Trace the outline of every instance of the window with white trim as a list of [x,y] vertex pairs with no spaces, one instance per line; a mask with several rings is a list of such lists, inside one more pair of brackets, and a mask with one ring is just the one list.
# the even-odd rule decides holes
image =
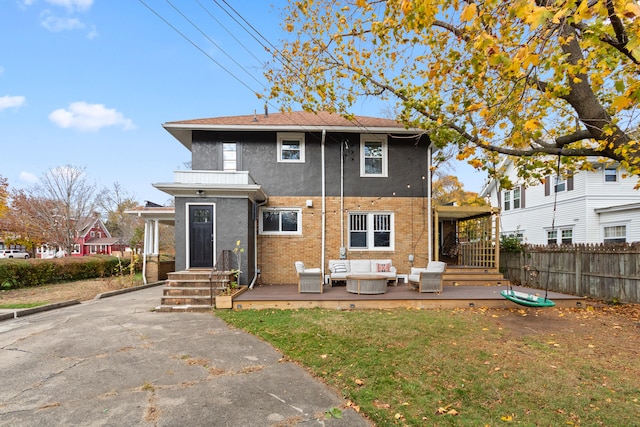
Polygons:
[[518,187],[513,190],[513,209],[519,209],[521,205],[521,191],[520,187]]
[[608,167],[604,169],[604,179],[605,183],[613,183],[618,181],[618,173],[617,168],[613,167]]
[[305,163],[305,133],[300,133],[278,132],[277,135],[277,162],[300,163]]
[[237,171],[237,144],[232,142],[223,143],[223,171]]
[[603,243],[625,243],[627,240],[627,228],[626,224],[616,224],[616,225],[603,226]]
[[573,244],[573,228],[558,228],[560,229],[547,230],[547,245],[555,245],[559,244],[568,245]]
[[265,235],[297,235],[302,234],[302,210],[299,208],[262,208],[261,210],[259,222],[259,233]]
[[509,211],[511,208],[511,192],[507,190],[506,192],[505,190],[503,194],[504,198],[504,209],[505,211]]
[[566,179],[560,176],[556,175],[553,179],[555,191],[556,193],[565,191],[566,189]]
[[394,234],[394,217],[392,213],[370,212],[349,213],[349,248],[353,250],[393,250]]
[[72,253],[77,254],[81,253],[80,252],[80,244],[74,244],[73,246]]
[[366,134],[361,136],[360,145],[360,177],[388,177],[388,148],[386,135],[370,135]]

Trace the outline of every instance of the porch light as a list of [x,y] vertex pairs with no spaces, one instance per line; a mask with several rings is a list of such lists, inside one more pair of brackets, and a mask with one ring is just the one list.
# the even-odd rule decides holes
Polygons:
[[198,190],[196,190],[196,195],[199,196],[203,196],[205,195],[205,191],[200,189]]

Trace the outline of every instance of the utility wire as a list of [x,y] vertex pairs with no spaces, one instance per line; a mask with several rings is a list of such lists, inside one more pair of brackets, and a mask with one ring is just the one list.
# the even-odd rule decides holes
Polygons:
[[148,5],[146,4],[144,0],[138,0],[153,13],[166,24],[180,35],[187,41],[217,65],[228,74],[245,87],[255,94],[260,92],[255,91],[246,83],[234,74],[220,63],[194,42],[185,35]]
[[252,51],[241,42],[235,35],[232,31],[231,31],[206,8],[199,0],[195,0],[205,12],[223,29],[241,46],[247,51],[247,53],[253,57],[258,63],[263,63],[258,57],[254,55]]
[[198,31],[210,42],[215,46],[241,69],[250,77],[256,82],[260,85],[264,86],[254,75],[250,73],[239,63],[232,57],[221,47],[211,38],[205,33],[192,21],[183,13],[168,0],[167,1],[168,4]]

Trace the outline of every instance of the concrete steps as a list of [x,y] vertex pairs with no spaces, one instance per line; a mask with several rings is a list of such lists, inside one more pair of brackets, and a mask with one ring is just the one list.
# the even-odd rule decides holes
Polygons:
[[214,303],[215,292],[227,288],[231,280],[230,272],[213,273],[210,281],[210,269],[194,269],[169,273],[163,289],[163,294],[161,298],[161,305],[157,307],[157,311],[164,312],[201,312],[210,311],[213,307]]

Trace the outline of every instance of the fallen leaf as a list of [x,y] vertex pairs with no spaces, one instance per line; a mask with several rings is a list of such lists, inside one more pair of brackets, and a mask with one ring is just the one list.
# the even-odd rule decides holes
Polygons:
[[501,419],[502,421],[507,422],[512,422],[513,420],[513,416],[511,415],[505,415],[507,416],[502,416]]
[[355,382],[355,383],[360,386],[364,385],[364,381],[360,379],[356,379]]

